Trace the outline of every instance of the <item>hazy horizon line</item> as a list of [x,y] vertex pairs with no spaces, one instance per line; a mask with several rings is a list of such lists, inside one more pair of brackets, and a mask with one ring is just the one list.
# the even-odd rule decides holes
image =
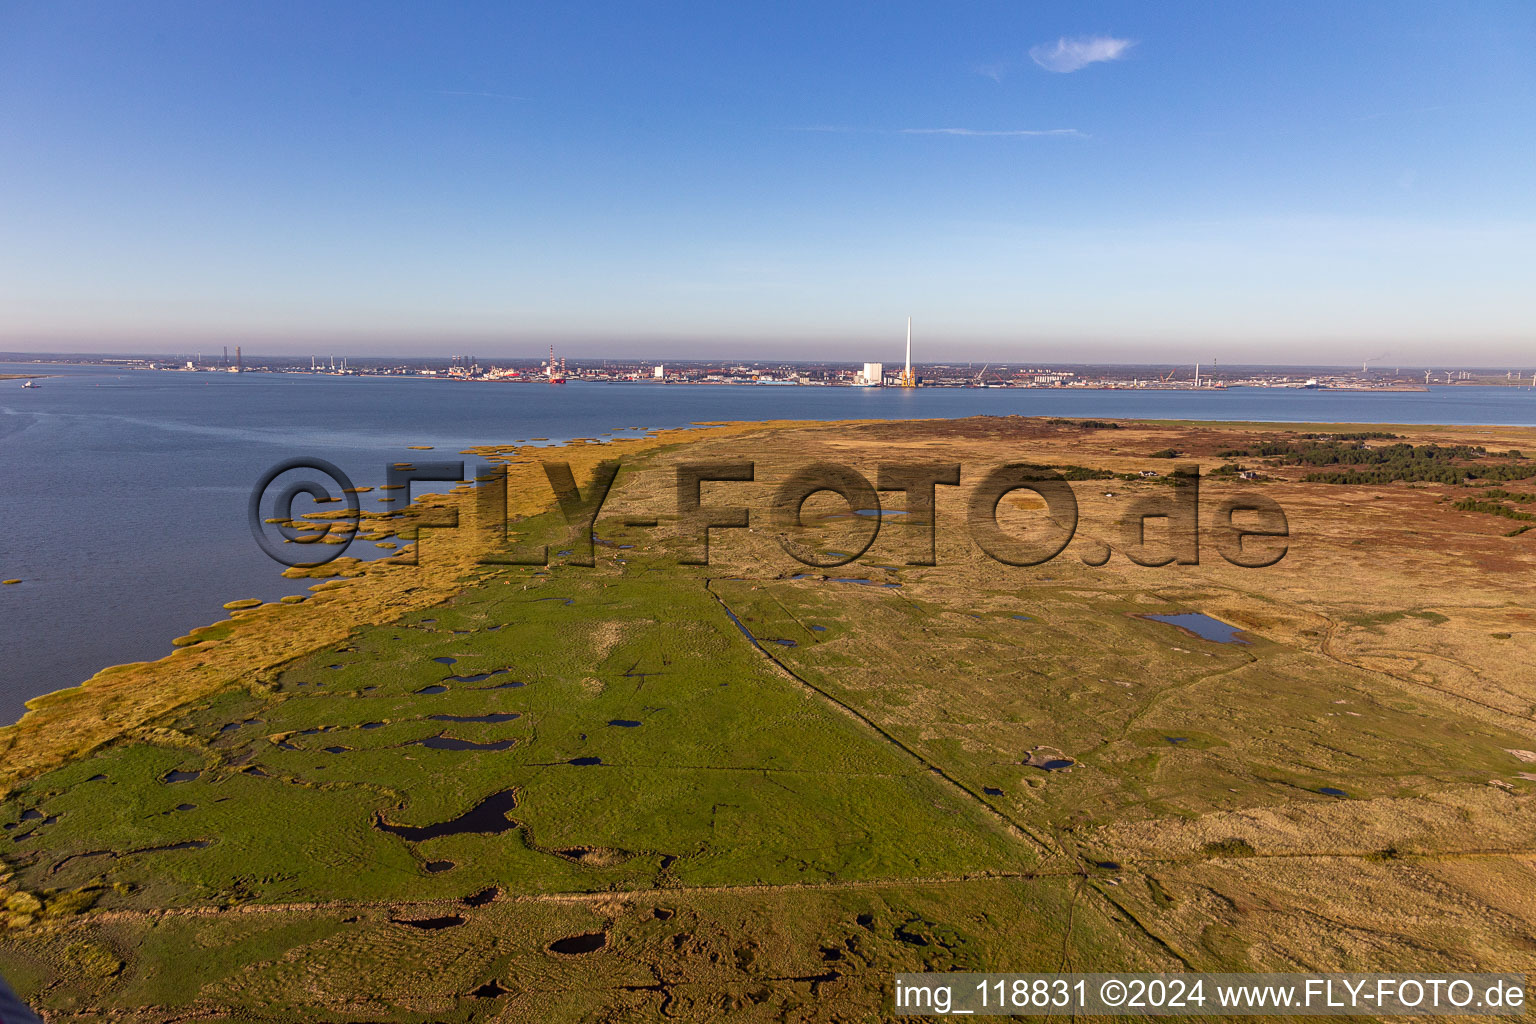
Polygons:
[[[1161,368],[1200,366],[1203,371],[1241,370],[1312,369],[1353,371],[1360,364],[1302,360],[1274,362],[1163,360],[1129,360],[993,359],[952,358],[942,359],[913,359],[914,366],[954,366],[983,362],[995,367],[1025,365],[1046,367],[1115,368]],[[750,356],[701,357],[697,356],[565,355],[556,355],[566,363],[614,362],[644,364],[669,363],[679,365],[757,364],[781,366],[845,364],[856,367],[867,361],[895,365],[899,360],[866,360],[862,358],[769,358]],[[184,361],[190,356],[200,359],[203,367],[224,361],[222,356],[196,351],[42,351],[0,350],[0,363],[49,363],[50,359]],[[466,354],[487,365],[496,360],[511,362],[541,362],[548,357],[545,353],[480,355],[472,352],[447,354],[335,352],[334,359],[386,364],[448,362]],[[1536,364],[1386,362],[1373,358],[1367,361],[1370,372],[1411,371],[1473,370],[1506,373]],[[276,360],[301,361],[312,353],[254,352],[240,354],[244,361]],[[327,366],[333,353],[312,355]],[[232,352],[228,357],[231,362],[237,357]]]

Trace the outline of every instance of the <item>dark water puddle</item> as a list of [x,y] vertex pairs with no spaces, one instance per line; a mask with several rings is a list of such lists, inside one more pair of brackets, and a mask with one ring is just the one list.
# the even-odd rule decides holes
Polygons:
[[856,515],[867,517],[877,517],[900,516],[907,515],[907,511],[901,510],[859,509],[854,511]]
[[432,684],[413,692],[419,695],[434,695],[443,693],[447,691],[447,686],[439,684]]
[[431,749],[457,751],[500,751],[508,749],[516,744],[516,739],[507,739],[482,743],[478,743],[444,735],[440,735],[413,741],[413,745],[420,745]]
[[20,820],[24,822],[43,818],[42,813],[35,809],[27,809],[21,813]]
[[828,579],[832,582],[847,583],[887,588],[899,588],[902,584],[895,582],[883,582],[873,581],[866,578],[838,577],[833,577]]
[[386,724],[381,721],[372,721],[361,724],[360,728],[366,730],[372,730],[382,727]]
[[201,770],[188,771],[174,770],[162,777],[162,782],[167,783],[177,783],[195,780],[200,776]]
[[780,638],[771,638],[767,641],[781,646],[793,648],[798,646],[797,642],[793,640]]
[[820,625],[811,625],[809,628],[814,632],[827,632],[827,627]]
[[984,793],[987,795],[996,796],[1000,796],[1004,795],[1003,790],[995,787],[984,787]]
[[328,669],[333,670],[339,670],[344,666],[339,663],[337,664],[332,664],[327,666]]
[[1033,621],[1032,617],[1026,615],[1016,614],[1011,616],[1011,618],[1016,620],[1023,621]]
[[323,748],[325,752],[333,754],[339,754],[344,752],[348,752],[351,748],[343,746],[331,746]]
[[103,781],[107,780],[106,774],[96,774],[85,781],[90,782]]
[[1164,736],[1163,739],[1167,742],[1174,745],[1182,743],[1189,742],[1190,737],[1180,736]]
[[553,941],[548,947],[549,951],[569,955],[577,955],[589,953],[599,950],[606,944],[606,933],[602,932],[577,935]]
[[245,774],[257,777],[266,778],[272,777],[258,766],[251,766],[245,769]]
[[442,656],[431,659],[436,663],[444,665],[453,665],[458,659],[454,657],[446,656]]
[[632,544],[623,544],[619,545],[619,549],[624,550],[632,549],[636,546]]
[[626,728],[634,728],[639,727],[642,723],[636,720],[613,719],[606,723],[610,726]]
[[447,681],[466,683],[477,683],[496,676],[508,673],[509,669],[502,668],[474,675],[454,676],[447,677]]
[[1326,786],[1317,788],[1317,793],[1334,797],[1348,797],[1346,791],[1335,787],[1328,787]]
[[494,901],[499,894],[499,889],[495,887],[489,887],[469,896],[464,897],[462,902],[471,907],[478,907],[486,905]]
[[390,919],[394,923],[425,930],[438,930],[461,925],[466,921],[461,915],[448,915],[446,916],[414,920],[408,920]]
[[1250,644],[1248,640],[1243,639],[1236,635],[1243,631],[1202,613],[1179,613],[1166,615],[1147,614],[1139,617],[1149,620],[1173,625],[1204,640],[1220,643]]
[[1064,755],[1047,753],[1037,751],[1031,753],[1025,757],[1022,763],[1026,766],[1038,768],[1047,771],[1059,771],[1073,767],[1076,763],[1073,759]]
[[469,834],[501,834],[518,826],[505,815],[516,806],[515,793],[511,790],[505,790],[488,797],[455,819],[426,826],[411,826],[395,825],[385,821],[381,813],[376,814],[374,827],[412,842],[418,842],[450,835]]
[[532,603],[538,603],[552,601],[559,601],[565,606],[571,606],[574,602],[574,598],[568,597],[550,597],[546,598],[537,598]]
[[740,631],[754,647],[766,654],[767,653],[757,639],[746,627],[737,616],[729,607],[722,604],[729,619]]
[[573,550],[561,550],[556,552],[556,557],[568,557],[573,554]]
[[455,866],[454,862],[445,860],[435,860],[426,862],[424,866],[426,871],[432,873],[440,873],[451,869]]
[[492,980],[471,991],[470,995],[475,998],[495,998],[509,993],[511,990],[502,987],[498,981]]
[[574,766],[587,766],[602,765],[602,760],[598,757],[579,757],[570,760],[567,763]]
[[493,724],[515,720],[521,717],[520,713],[490,713],[476,716],[465,716],[441,714],[427,716],[429,720],[436,721],[470,723]]
[[189,803],[180,803],[174,809],[175,811],[182,812],[190,811],[196,809],[197,805]]
[[518,688],[524,687],[526,684],[521,681],[510,681],[484,687],[476,687],[475,689],[484,691],[505,689]]

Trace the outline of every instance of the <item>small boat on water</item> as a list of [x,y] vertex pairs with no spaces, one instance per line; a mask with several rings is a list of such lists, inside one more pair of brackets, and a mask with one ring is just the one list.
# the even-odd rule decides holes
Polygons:
[[36,388],[37,386],[36,382],[30,379],[29,379],[21,386],[25,389],[32,388]]

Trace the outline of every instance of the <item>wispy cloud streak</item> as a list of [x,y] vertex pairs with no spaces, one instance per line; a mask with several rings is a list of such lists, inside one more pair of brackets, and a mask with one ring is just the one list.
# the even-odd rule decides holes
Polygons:
[[1086,134],[1075,128],[1031,129],[979,129],[960,127],[907,128],[895,129],[867,128],[830,125],[815,125],[788,128],[784,130],[799,132],[841,134],[923,135],[974,137],[1039,137],[1062,136],[1086,138]]
[[1083,137],[1083,133],[1073,128],[1035,130],[1027,129],[1007,129],[1001,130],[958,128],[907,128],[899,130],[898,134],[915,135],[941,135],[987,137],[1069,136]]
[[1049,71],[1061,73],[1074,72],[1093,63],[1117,60],[1135,43],[1131,40],[1104,36],[1091,36],[1074,38],[1061,37],[1054,44],[1043,44],[1032,47],[1028,54],[1036,64]]

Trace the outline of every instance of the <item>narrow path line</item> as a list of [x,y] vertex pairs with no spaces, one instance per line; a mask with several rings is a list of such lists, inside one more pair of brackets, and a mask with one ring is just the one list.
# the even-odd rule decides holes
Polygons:
[[713,579],[705,579],[705,589],[746,637],[749,643],[785,676],[817,694],[843,713],[862,724],[902,751],[944,782],[992,815],[1011,835],[1037,846],[1043,855],[1048,856],[1058,852],[1023,826],[985,801],[939,766],[899,739],[864,714],[796,672],[781,661],[753,637],[726,602],[712,587]]
[[[618,899],[666,899],[722,895],[909,889],[930,886],[966,885],[994,881],[1027,881],[1080,877],[1076,870],[1017,872],[986,872],[949,876],[761,884],[754,883],[711,886],[679,886],[558,893],[501,893],[486,906],[523,903],[542,904],[570,904],[603,903]],[[205,917],[245,914],[273,914],[324,911],[345,911],[375,909],[463,910],[466,906],[460,897],[428,900],[340,900],[239,905],[224,907],[171,907],[137,910],[86,912],[81,918],[95,922],[153,919],[164,917]]]

